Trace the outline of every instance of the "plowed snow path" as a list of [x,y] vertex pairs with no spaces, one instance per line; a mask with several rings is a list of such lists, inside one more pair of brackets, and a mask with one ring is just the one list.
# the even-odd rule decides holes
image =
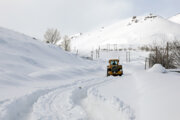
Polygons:
[[44,96],[49,93],[56,90],[57,89],[62,89],[70,86],[74,86],[76,83],[75,81],[74,83],[60,86],[60,87],[55,88],[51,89],[47,89],[39,90],[30,94],[28,94],[19,98],[15,99],[9,100],[4,101],[1,105],[0,103],[0,120],[24,120],[29,119],[29,117],[32,111],[33,106],[38,100],[40,98],[43,96]]
[[33,120],[74,120],[87,119],[87,115],[88,116],[81,106],[79,104],[81,100],[87,96],[87,89],[92,86],[106,82],[108,82],[109,81],[105,78],[106,79],[97,79],[83,80],[78,82],[77,84],[63,88],[57,89],[45,95],[40,97],[37,102],[33,105],[33,111],[30,116],[30,119]]
[[51,89],[43,90],[38,91],[29,95],[24,96],[18,99],[6,102],[1,107],[0,119],[5,120],[109,120],[111,117],[114,120],[133,120],[133,113],[130,108],[117,98],[108,99],[104,97],[97,91],[96,87],[101,86],[108,83],[108,82],[112,82],[113,77],[102,77],[100,78],[95,78],[87,80],[80,80],[75,82],[71,84],[66,85]]

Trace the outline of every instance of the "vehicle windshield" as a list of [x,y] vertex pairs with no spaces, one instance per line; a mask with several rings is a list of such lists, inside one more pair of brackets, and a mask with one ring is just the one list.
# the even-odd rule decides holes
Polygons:
[[117,65],[119,63],[116,61],[111,61],[110,64],[113,65]]

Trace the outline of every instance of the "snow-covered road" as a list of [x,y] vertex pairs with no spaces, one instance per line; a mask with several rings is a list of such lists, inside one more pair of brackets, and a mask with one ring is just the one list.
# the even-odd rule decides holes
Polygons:
[[[124,75],[121,77],[105,77],[105,71],[94,70],[94,73],[89,74],[89,77],[82,77],[77,76],[77,80],[74,78],[69,82],[62,85],[58,85],[55,87],[38,89],[30,94],[26,94],[16,99],[8,99],[0,102],[0,120],[111,120],[109,119],[118,120],[142,120],[146,118],[147,120],[154,119],[158,120],[162,118],[166,119],[170,116],[174,115],[175,120],[179,117],[178,113],[180,106],[177,104],[180,99],[179,93],[177,93],[180,83],[179,78],[179,74],[171,73],[165,73],[167,74],[148,72],[143,70],[143,66],[140,64],[128,63],[124,65]],[[164,109],[163,105],[165,105],[170,109]],[[164,115],[164,112],[169,113]],[[87,72],[83,74],[87,74]],[[166,97],[168,96],[172,98]]]
[[120,78],[108,77],[110,78],[104,77],[95,77],[90,79],[85,79],[79,80],[75,82],[54,88],[48,89],[39,90],[28,95],[23,96],[17,99],[6,101],[0,104],[0,119],[3,120],[109,120],[111,117],[114,120],[118,120],[120,119],[125,120],[129,120],[127,119],[133,120],[134,118],[133,111],[132,113],[131,108],[122,101],[115,97],[108,99],[103,96],[97,91],[97,87],[110,83]]
[[[50,88],[46,89],[47,88],[39,89],[29,94],[24,95],[15,99],[10,99],[1,101],[0,106],[0,120],[111,120],[109,119],[118,120],[141,120],[146,119],[148,120],[153,119],[157,120],[163,118],[167,120],[169,117],[169,115],[174,115],[175,120],[180,117],[178,116],[179,107],[178,100],[180,100],[180,96],[176,92],[180,83],[179,78],[179,74],[171,73],[164,74],[160,73],[155,73],[144,71],[142,65],[137,63],[128,63],[124,65],[124,75],[121,77],[105,77],[105,71],[94,70],[95,74],[89,74],[89,77],[82,77],[77,76],[77,80],[73,79],[74,82],[69,82],[65,84]],[[163,105],[165,105],[170,109],[164,109]],[[164,112],[169,113],[164,115]],[[171,78],[171,81],[168,80]],[[166,97],[168,96],[172,98]]]

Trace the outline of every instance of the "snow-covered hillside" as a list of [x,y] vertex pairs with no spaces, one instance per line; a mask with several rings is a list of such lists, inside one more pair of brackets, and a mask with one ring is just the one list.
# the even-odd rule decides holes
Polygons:
[[170,21],[180,24],[180,14],[177,14],[177,15],[170,18],[169,19]]
[[[41,85],[41,83],[37,85],[37,82],[47,81],[43,83],[49,86],[52,82],[52,85],[57,85],[54,83],[60,83],[62,78],[64,80],[71,77],[73,78],[73,76],[69,76],[70,73],[72,75],[80,73],[83,74],[83,70],[82,72],[81,69],[86,68],[88,64],[92,64],[91,62],[82,60],[82,59],[72,54],[66,52],[62,50],[59,47],[48,44],[43,43],[25,35],[6,29],[2,28],[0,28],[0,88],[1,88],[5,86],[8,88],[9,87],[12,89],[4,89],[0,90],[1,92],[0,96],[0,100],[10,96],[14,96],[19,95],[13,93],[13,89],[11,88],[15,88],[19,85],[18,89],[22,87],[24,87],[28,88],[27,85],[29,85],[35,87]],[[8,90],[9,92],[5,91]]]
[[[13,77],[19,77],[19,80],[25,78],[22,76],[29,76],[29,78],[28,79],[34,75],[35,75],[35,72],[38,72],[48,68],[52,68],[52,70],[54,66],[64,67],[68,64],[72,64],[72,59],[74,64],[82,64],[82,60],[72,55],[65,52],[59,48],[55,46],[46,44],[43,43],[26,36],[22,34],[11,31],[6,29],[0,28],[0,52],[1,50],[0,57],[0,62],[1,66],[0,68],[1,74],[3,71],[3,75],[1,75],[1,79],[2,81],[4,75],[9,74],[6,76],[10,82]],[[2,83],[5,84],[5,83],[6,82]]]
[[99,48],[99,46],[102,48],[107,48],[107,44],[117,44],[123,47],[131,46],[131,47],[144,44],[147,44],[155,41],[160,42],[170,41],[180,37],[180,32],[179,34],[180,29],[180,25],[172,22],[159,16],[154,15],[150,14],[152,15],[136,17],[135,15],[134,17],[124,20],[123,20],[112,25],[106,27],[102,27],[100,30],[97,30],[83,34],[76,38],[72,39],[72,49],[77,50],[90,50]]
[[[144,70],[144,61],[148,54],[147,52],[137,51],[131,51],[130,55],[131,61],[126,63],[126,51],[112,51],[101,53],[100,60],[92,61],[84,60],[73,54],[65,52],[58,47],[40,42],[22,34],[2,28],[0,28],[0,120],[171,120],[169,119],[179,120],[180,116],[179,112],[180,110],[180,95],[178,92],[180,89],[179,73],[171,73],[158,64],[148,71]],[[107,60],[111,58],[119,58],[120,62],[123,66],[123,76],[119,77],[106,77],[106,72]]]

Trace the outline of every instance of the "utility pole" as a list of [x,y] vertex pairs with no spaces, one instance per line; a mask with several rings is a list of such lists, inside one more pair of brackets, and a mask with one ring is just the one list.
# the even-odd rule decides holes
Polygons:
[[100,50],[96,49],[96,59],[99,58],[99,51]]
[[114,51],[117,51],[117,44],[114,44]]

